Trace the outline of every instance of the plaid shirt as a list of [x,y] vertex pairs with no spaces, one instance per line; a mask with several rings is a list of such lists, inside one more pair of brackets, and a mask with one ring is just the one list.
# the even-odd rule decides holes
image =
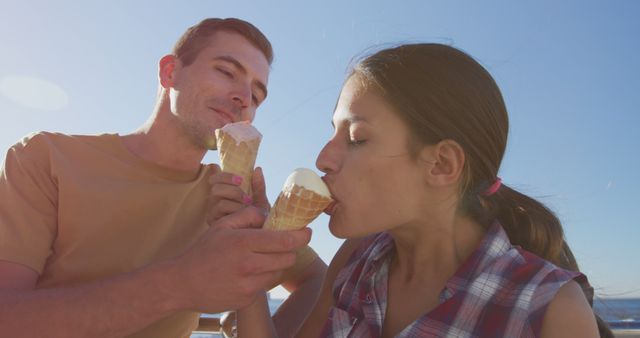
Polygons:
[[[574,278],[584,289],[589,287],[586,277],[580,273],[564,270],[537,256],[511,244],[500,224],[496,222],[488,230],[479,247],[467,259],[447,282],[440,294],[440,305],[420,317],[400,332],[396,337],[539,337],[545,309],[561,286]],[[392,237],[385,232],[369,237],[352,255],[346,265],[337,275],[333,290],[334,305],[330,310],[321,337],[381,337],[387,303],[388,270],[395,246]]]

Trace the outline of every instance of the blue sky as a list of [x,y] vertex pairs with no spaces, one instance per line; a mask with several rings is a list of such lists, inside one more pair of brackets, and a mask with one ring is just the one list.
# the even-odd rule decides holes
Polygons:
[[[470,53],[488,69],[501,87],[512,120],[508,148],[500,174],[505,183],[541,200],[553,209],[563,221],[568,239],[581,266],[601,296],[640,296],[640,251],[636,243],[640,237],[640,222],[636,216],[640,178],[638,173],[640,138],[640,65],[637,54],[640,50],[640,1],[541,1],[522,3],[514,1],[267,1],[92,1],[1,0],[0,25],[0,146],[2,153],[26,133],[43,130],[80,134],[109,132],[128,133],[144,122],[152,110],[157,86],[157,63],[186,28],[206,17],[239,17],[254,23],[271,39],[276,53],[269,84],[269,97],[258,113],[255,124],[264,135],[258,162],[265,170],[270,200],[274,200],[287,175],[297,167],[315,168],[315,156],[331,135],[330,117],[340,88],[352,58],[374,48],[405,42],[429,41],[451,44]],[[327,262],[341,243],[326,230],[327,217],[323,215],[312,224],[315,233],[311,244]],[[206,162],[217,162],[216,152],[205,157]]]

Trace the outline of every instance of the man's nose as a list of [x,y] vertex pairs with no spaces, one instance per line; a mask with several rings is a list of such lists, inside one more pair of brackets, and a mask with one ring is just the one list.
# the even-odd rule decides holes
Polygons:
[[239,121],[252,121],[255,116],[255,108],[252,104],[252,97],[251,88],[247,86],[237,85],[231,93],[231,100],[234,106],[234,113]]
[[233,103],[239,107],[243,109],[251,106],[252,100],[252,94],[250,86],[243,84],[236,84],[233,89],[231,93],[231,98]]

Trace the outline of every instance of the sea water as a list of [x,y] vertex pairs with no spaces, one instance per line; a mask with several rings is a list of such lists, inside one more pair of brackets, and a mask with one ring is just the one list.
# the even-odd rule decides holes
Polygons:
[[613,329],[640,329],[640,298],[597,298],[594,302],[594,309],[602,319],[609,323],[609,326]]

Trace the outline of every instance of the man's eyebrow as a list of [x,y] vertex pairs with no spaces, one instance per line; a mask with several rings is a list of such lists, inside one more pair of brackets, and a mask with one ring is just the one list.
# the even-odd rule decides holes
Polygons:
[[[235,58],[231,56],[226,55],[222,55],[214,58],[214,60],[218,60],[227,62],[232,64],[241,72],[245,74],[247,74],[247,69]],[[255,84],[258,88],[258,89],[262,91],[264,95],[263,100],[267,97],[268,92],[265,84],[258,80],[257,81],[256,79]]]

